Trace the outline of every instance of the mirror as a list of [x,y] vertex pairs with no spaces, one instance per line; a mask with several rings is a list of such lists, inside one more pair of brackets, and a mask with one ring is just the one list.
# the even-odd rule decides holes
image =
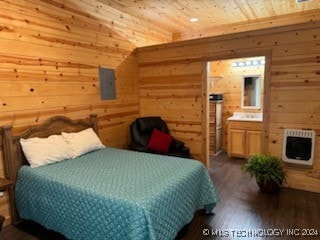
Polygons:
[[258,75],[252,75],[250,76],[244,76],[243,79],[242,87],[241,100],[241,107],[244,108],[256,109],[260,108],[260,76]]

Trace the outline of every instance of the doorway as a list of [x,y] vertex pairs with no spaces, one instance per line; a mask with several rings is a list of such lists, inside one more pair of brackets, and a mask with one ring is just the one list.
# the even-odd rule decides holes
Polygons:
[[[212,123],[212,118],[214,115],[212,112],[212,107],[213,103],[208,99],[207,105],[210,106],[207,108],[208,122],[208,131],[207,135],[209,140],[209,155],[215,155],[222,151],[227,151],[228,142],[227,121],[235,112],[254,113],[262,113],[265,120],[265,114],[266,100],[265,102],[266,96],[269,92],[269,89],[266,89],[266,82],[269,75],[266,70],[266,64],[267,56],[259,56],[240,58],[224,59],[211,61],[207,63],[207,79],[208,95],[222,95],[221,106],[221,135],[216,127],[215,133],[222,136],[219,138],[212,138],[212,131],[214,131]],[[257,96],[255,101],[252,100],[248,102],[255,102],[254,106],[247,105],[249,95],[250,96]],[[266,144],[262,142],[261,152],[265,151]],[[264,120],[263,132],[266,133],[267,124]],[[218,146],[222,146],[220,150],[212,150]],[[253,91],[257,91],[259,93],[254,93]],[[214,143],[211,141],[217,141]],[[262,137],[264,138],[264,133]]]

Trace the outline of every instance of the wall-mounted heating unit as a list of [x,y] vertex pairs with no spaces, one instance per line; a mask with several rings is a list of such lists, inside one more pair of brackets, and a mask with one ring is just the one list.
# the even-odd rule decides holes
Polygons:
[[313,165],[314,154],[315,138],[315,131],[311,130],[284,129],[284,135],[283,154],[282,158],[284,162],[295,164],[305,165],[309,166]]

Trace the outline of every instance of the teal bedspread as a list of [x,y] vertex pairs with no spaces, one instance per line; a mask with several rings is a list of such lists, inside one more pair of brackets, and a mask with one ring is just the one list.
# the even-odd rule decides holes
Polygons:
[[193,219],[194,211],[206,207],[210,212],[217,202],[216,192],[208,173],[203,164],[195,160],[122,150],[108,147],[108,148],[92,152],[75,159],[66,160],[61,162],[32,169],[28,166],[24,166],[19,170],[15,193],[17,209],[21,218],[32,220],[48,228],[64,234],[68,239],[80,240],[85,239],[146,240],[150,239],[157,240],[165,240],[174,239],[179,230]]

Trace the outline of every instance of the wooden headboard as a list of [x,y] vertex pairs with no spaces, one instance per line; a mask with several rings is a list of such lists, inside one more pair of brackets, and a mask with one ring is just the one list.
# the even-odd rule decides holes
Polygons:
[[[6,178],[16,182],[19,168],[24,165],[29,165],[22,151],[19,139],[22,138],[41,137],[44,138],[56,134],[61,134],[61,132],[67,132],[67,133],[80,131],[90,127],[92,127],[98,135],[97,115],[90,115],[90,120],[72,120],[66,117],[62,116],[56,116],[49,119],[42,124],[34,126],[32,126],[23,132],[19,134],[15,135],[12,134],[12,126],[7,126],[1,127],[2,130],[3,144],[4,162]],[[14,197],[14,186],[9,189],[10,206],[10,210],[13,223],[18,223],[20,220],[15,208]]]

